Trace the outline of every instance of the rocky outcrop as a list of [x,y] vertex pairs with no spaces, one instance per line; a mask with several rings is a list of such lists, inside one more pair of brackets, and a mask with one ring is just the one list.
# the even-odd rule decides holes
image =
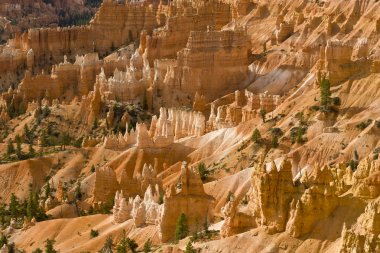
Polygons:
[[130,146],[134,145],[139,148],[164,148],[174,143],[174,141],[185,137],[190,137],[192,136],[197,137],[202,136],[205,132],[205,118],[202,113],[171,108],[172,109],[161,108],[159,118],[153,116],[149,130],[148,129],[145,123],[138,123],[136,126],[136,131],[132,130],[130,133],[126,132],[124,136],[122,134],[114,135],[115,134],[105,137],[103,144],[106,149],[124,149]]
[[252,176],[252,185],[248,194],[249,198],[249,202],[247,208],[239,209],[240,199],[237,202],[231,201],[222,209],[225,216],[225,222],[221,231],[221,236],[230,236],[235,233],[243,231],[250,228],[260,227],[264,227],[269,234],[284,232],[285,231],[294,237],[300,237],[311,232],[318,221],[331,215],[338,205],[338,199],[332,175],[329,168],[325,167],[321,169],[317,167],[310,173],[305,174],[300,178],[293,179],[292,170],[292,164],[286,160],[277,165],[275,162],[268,164],[259,163],[254,169]]
[[102,203],[106,203],[108,201],[113,198],[117,190],[119,190],[119,184],[116,178],[116,175],[112,168],[106,166],[106,167],[97,168],[95,172],[95,180],[93,188],[91,193],[93,197],[92,202],[101,205]]
[[[191,31],[186,47],[179,52],[176,61],[166,61],[157,60],[155,63],[154,94],[172,104],[177,102],[172,99],[174,89],[194,97],[197,92],[205,97],[206,100],[211,101],[215,99],[219,96],[224,95],[237,89],[240,83],[244,81],[248,74],[248,62],[247,53],[248,47],[246,33],[243,29],[215,31],[210,29],[207,31]],[[160,100],[154,101],[157,104]],[[179,102],[186,103],[186,100]]]
[[186,46],[190,31],[205,31],[209,26],[219,29],[228,23],[231,19],[230,5],[219,1],[214,0],[210,1],[173,1],[169,6],[160,5],[157,12],[160,18],[167,16],[165,26],[155,29],[152,35],[144,37],[150,63],[153,65],[154,59],[176,58],[177,52]]
[[380,251],[380,196],[378,198],[368,203],[363,214],[360,215],[356,223],[350,228],[348,228],[344,225],[342,233],[342,244],[340,252],[342,253],[355,252],[376,252]]
[[238,90],[234,94],[233,100],[228,99],[224,101],[222,100],[217,100],[211,103],[211,112],[209,118],[207,122],[207,131],[210,131],[223,128],[235,126],[243,122],[256,118],[260,117],[259,111],[263,110],[267,113],[274,111],[281,101],[280,96],[276,95],[272,95],[265,93],[259,94],[255,94],[247,90],[243,92]]
[[173,239],[175,233],[176,221],[182,213],[185,214],[189,228],[190,233],[199,229],[200,224],[208,223],[210,219],[211,205],[213,197],[205,193],[202,182],[199,175],[193,171],[189,169],[186,163],[183,163],[181,169],[181,173],[177,184],[169,186],[164,199],[164,202],[160,219],[160,237],[163,242]]
[[115,196],[115,204],[113,210],[114,222],[121,223],[129,219],[133,219],[135,226],[139,227],[145,224],[156,225],[159,227],[161,241],[164,242],[174,238],[176,221],[182,213],[186,215],[187,221],[190,231],[198,231],[200,225],[208,222],[210,217],[211,205],[213,198],[204,192],[203,185],[199,175],[187,167],[186,163],[183,163],[177,185],[173,185],[169,186],[161,204],[160,203],[161,188],[156,184],[150,184],[146,189],[143,200],[139,195],[134,198],[129,198],[128,202],[121,193],[117,192]]

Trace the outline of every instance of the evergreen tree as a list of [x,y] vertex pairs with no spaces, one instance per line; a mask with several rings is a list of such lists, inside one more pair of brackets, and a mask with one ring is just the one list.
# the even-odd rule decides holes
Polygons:
[[150,239],[148,239],[144,244],[143,248],[143,252],[146,253],[151,252],[151,250],[152,244]]
[[31,131],[30,132],[29,128],[27,124],[24,125],[24,130],[25,142],[29,144],[32,144],[33,142],[33,135]]
[[193,246],[191,241],[189,241],[186,246],[185,253],[196,253],[196,252]]
[[94,130],[98,128],[98,120],[99,119],[95,118],[93,124],[93,128]]
[[261,118],[262,118],[263,123],[267,122],[266,121],[266,111],[263,109],[261,109],[259,113]]
[[7,155],[9,156],[14,153],[15,153],[15,149],[14,147],[11,139],[8,139],[7,150]]
[[143,108],[144,110],[148,110],[148,106],[147,95],[146,91],[145,91],[143,99]]
[[15,243],[12,243],[7,245],[8,247],[8,253],[15,253],[16,251]]
[[136,253],[138,251],[136,251],[138,247],[138,245],[135,240],[128,238],[125,239],[125,240],[129,249],[132,253]]
[[188,234],[188,228],[186,215],[183,212],[178,218],[176,224],[175,234],[175,238],[177,241],[185,238]]
[[45,199],[48,199],[51,194],[51,189],[49,181],[48,181],[45,187],[45,193],[44,191],[45,195]]
[[324,77],[321,82],[320,87],[320,95],[321,105],[327,107],[325,106],[329,106],[331,101],[331,94],[330,87],[331,85],[329,80]]
[[33,147],[33,144],[29,144],[29,157],[33,157],[35,155],[35,151]]
[[16,145],[16,154],[19,159],[23,158],[22,157],[22,150],[21,143],[21,139],[19,135],[16,135],[15,139]]
[[46,105],[45,105],[42,111],[42,115],[44,119],[45,118],[50,115],[51,112],[48,106]]
[[114,243],[113,245],[113,240],[111,236],[108,236],[105,241],[104,245],[100,251],[100,252],[105,253],[112,253],[113,251]]
[[19,207],[19,202],[17,198],[13,192],[11,195],[11,197],[9,206],[9,210],[11,218],[16,218],[17,220]]
[[198,168],[198,172],[203,183],[207,178],[208,172],[206,168],[206,166],[202,161],[200,164],[199,162]]
[[31,189],[30,189],[28,198],[27,202],[27,206],[26,210],[27,218],[30,220],[36,215],[37,211],[37,206],[34,204],[36,204],[34,200],[34,195]]
[[77,200],[81,200],[82,199],[81,184],[81,183],[78,179],[77,184],[77,185],[75,189],[75,197]]
[[5,234],[3,233],[2,232],[0,239],[0,248],[4,246],[5,245],[7,245],[8,241],[8,240]]
[[251,139],[254,143],[259,144],[261,142],[262,138],[259,130],[256,128],[253,133]]
[[34,253],[43,253],[43,251],[39,248],[38,248],[33,251],[31,252]]
[[67,145],[69,145],[71,141],[71,138],[69,134],[65,132],[64,131],[61,135],[61,141],[60,139],[61,145],[61,149],[65,150]]
[[275,135],[273,135],[272,140],[272,146],[273,148],[277,148],[279,145],[278,141],[278,137]]
[[45,245],[45,253],[57,253],[57,252],[54,248],[55,241],[53,240],[47,239]]
[[5,222],[6,211],[5,204],[2,204],[0,207],[0,221],[2,226],[4,226]]
[[296,138],[296,142],[300,144],[304,142],[303,136],[304,132],[303,128],[302,127],[298,127],[297,132]]

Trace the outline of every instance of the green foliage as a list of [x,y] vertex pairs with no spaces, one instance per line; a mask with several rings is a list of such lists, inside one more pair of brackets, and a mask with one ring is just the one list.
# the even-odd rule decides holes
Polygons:
[[143,248],[143,252],[146,253],[151,252],[152,248],[151,250],[152,246],[152,243],[150,239],[149,239],[144,243]]
[[369,120],[361,122],[360,123],[356,125],[356,128],[360,130],[363,130],[367,128],[373,121],[371,119],[367,119]]
[[94,238],[98,236],[99,235],[99,231],[97,230],[95,230],[91,229],[90,234],[90,238]]
[[175,239],[178,241],[185,238],[188,234],[189,230],[188,228],[186,215],[184,213],[180,213],[182,214],[178,217],[176,224],[175,235]]
[[45,118],[49,116],[51,112],[48,106],[46,104],[42,110],[42,117]]
[[5,245],[7,245],[8,241],[8,240],[5,234],[3,233],[2,232],[0,239],[0,248],[4,246]]
[[57,252],[54,248],[55,240],[47,239],[45,243],[45,253],[57,253]]
[[15,153],[15,149],[11,139],[8,139],[7,148],[7,155],[10,156],[10,155]]
[[164,203],[164,194],[165,193],[161,192],[160,193],[158,204],[160,205]]
[[189,241],[186,246],[185,253],[196,253],[196,252],[193,246],[191,241]]
[[113,252],[113,246],[114,248],[113,240],[111,236],[108,236],[106,239],[106,240],[101,250],[99,251],[103,253],[108,253]]
[[49,196],[51,196],[51,189],[49,181],[48,181],[45,187],[45,193],[44,191],[45,197],[45,199],[48,199]]
[[98,124],[98,120],[99,119],[95,118],[93,124],[93,128],[92,126],[93,130],[94,130],[98,128],[99,122]]
[[253,132],[251,138],[251,139],[254,143],[259,144],[261,143],[262,139],[260,131],[256,128]]
[[93,174],[96,170],[96,169],[94,165],[92,165],[91,168],[91,170],[90,170]]
[[290,132],[290,136],[292,143],[297,143],[301,144],[305,142],[305,138],[303,137],[307,130],[307,127],[293,127]]
[[324,77],[323,78],[320,85],[320,97],[321,105],[325,107],[329,106],[331,102],[331,93],[330,89],[331,85],[329,80]]
[[272,136],[281,137],[283,135],[283,131],[279,128],[275,127],[277,128],[272,128],[271,131]]
[[28,156],[31,157],[33,157],[35,155],[35,151],[33,147],[33,144],[29,144],[29,152]]
[[33,138],[34,138],[32,130],[31,132],[27,124],[25,124],[24,127],[24,132],[25,142],[29,144],[32,144],[33,142]]
[[11,195],[9,207],[9,210],[11,218],[17,218],[19,213],[19,202],[17,198],[13,192]]
[[81,200],[82,199],[81,184],[81,183],[78,179],[77,184],[77,185],[75,189],[75,197],[77,200]]
[[77,139],[73,142],[73,146],[77,148],[81,148],[82,147],[83,137],[81,137]]
[[272,135],[272,139],[271,142],[272,148],[277,148],[279,146],[278,137],[274,135],[273,137]]
[[23,155],[22,152],[21,143],[21,139],[19,135],[16,135],[15,139],[16,145],[16,154],[19,159],[22,159]]
[[61,147],[64,151],[67,145],[70,145],[71,141],[71,139],[70,135],[66,132],[62,132],[64,133],[61,133],[60,137],[60,141]]
[[336,97],[332,98],[332,104],[335,106],[340,106],[341,104],[341,99],[339,97]]
[[33,251],[31,252],[34,253],[43,253],[43,251],[39,248],[38,248]]
[[148,103],[147,98],[147,94],[145,91],[143,98],[143,108],[144,110],[148,110]]
[[266,121],[266,111],[263,109],[261,109],[259,113],[261,118],[262,118],[263,123],[267,122]]
[[207,170],[206,165],[202,162],[198,164],[198,172],[203,183],[204,182],[205,182],[209,173]]

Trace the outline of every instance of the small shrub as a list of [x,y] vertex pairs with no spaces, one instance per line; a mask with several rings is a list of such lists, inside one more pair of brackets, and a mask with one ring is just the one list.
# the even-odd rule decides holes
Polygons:
[[366,121],[360,122],[360,123],[356,125],[356,128],[360,130],[363,130],[367,128],[372,122],[372,121],[373,120],[369,119]]
[[90,234],[90,238],[94,238],[98,237],[99,233],[99,232],[100,231],[96,230],[91,229]]

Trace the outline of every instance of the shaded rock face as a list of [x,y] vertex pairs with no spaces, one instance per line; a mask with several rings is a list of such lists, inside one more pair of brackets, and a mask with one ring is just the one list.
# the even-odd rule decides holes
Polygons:
[[374,200],[369,202],[365,209],[365,211],[358,219],[356,223],[350,228],[344,227],[342,233],[342,239],[341,253],[352,252],[376,252],[380,251],[380,196]]

